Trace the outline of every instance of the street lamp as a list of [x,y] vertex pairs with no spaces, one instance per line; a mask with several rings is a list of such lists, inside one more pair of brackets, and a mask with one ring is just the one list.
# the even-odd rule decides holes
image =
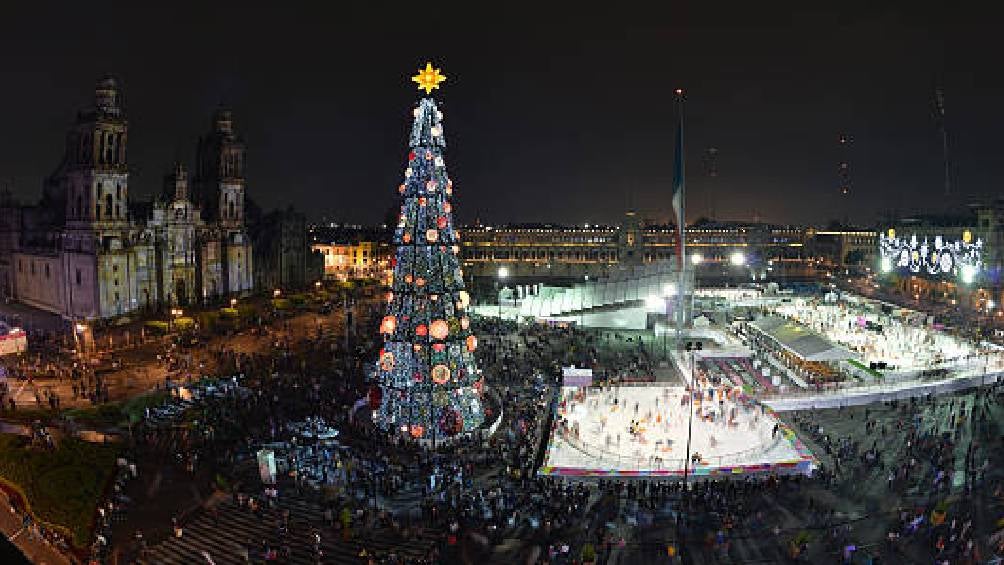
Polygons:
[[273,297],[275,298],[279,298],[281,295],[281,290],[277,288],[273,290]]
[[689,410],[684,472],[683,477],[683,499],[685,502],[681,504],[680,510],[677,514],[677,537],[681,553],[685,545],[680,537],[680,526],[683,510],[689,503],[688,477],[690,473],[690,465],[694,396],[695,390],[698,390],[699,394],[704,394],[695,385],[695,352],[703,349],[703,344],[701,341],[691,342],[687,341],[685,348],[690,357],[690,367],[691,371],[690,380],[690,386],[686,389],[690,397],[688,400],[688,406]]
[[236,308],[238,300],[235,298],[231,298],[230,300],[230,304],[231,308]]
[[508,276],[508,269],[504,266],[500,266],[497,271],[498,281],[497,283],[498,315],[500,322],[502,318],[502,290],[505,280]]
[[183,310],[180,308],[171,307],[170,312],[169,331],[173,331],[173,326],[175,319],[183,315]]
[[74,335],[74,339],[78,355],[82,358],[84,355],[84,349],[86,348],[87,340],[86,332],[88,328],[84,323],[77,322],[74,327],[75,330]]

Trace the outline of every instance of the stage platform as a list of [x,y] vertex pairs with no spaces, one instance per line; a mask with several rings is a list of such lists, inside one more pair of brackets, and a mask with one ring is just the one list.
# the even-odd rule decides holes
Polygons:
[[[538,472],[543,475],[570,477],[630,477],[683,478],[685,467],[689,405],[686,391],[682,386],[646,385],[599,388],[563,388],[557,407],[544,464]],[[752,401],[734,389],[705,389],[695,402],[690,451],[693,461],[687,473],[693,477],[717,478],[769,473],[812,475],[817,461],[791,429],[777,419],[770,408]]]

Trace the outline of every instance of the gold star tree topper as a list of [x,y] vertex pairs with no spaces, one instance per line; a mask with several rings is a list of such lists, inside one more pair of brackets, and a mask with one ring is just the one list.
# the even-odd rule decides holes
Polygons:
[[412,77],[412,81],[418,84],[418,90],[425,90],[428,95],[433,90],[439,88],[440,83],[446,80],[446,76],[441,73],[441,69],[434,69],[431,63],[428,63],[424,69],[419,69],[418,74]]

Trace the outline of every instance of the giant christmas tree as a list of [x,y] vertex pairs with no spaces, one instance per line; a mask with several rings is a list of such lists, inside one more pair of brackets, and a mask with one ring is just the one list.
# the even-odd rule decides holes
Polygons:
[[[375,368],[379,387],[371,390],[370,402],[380,408],[373,413],[375,422],[388,431],[405,433],[416,439],[442,439],[476,429],[483,420],[481,397],[483,380],[474,358],[477,339],[471,332],[467,312],[469,297],[464,285],[458,254],[459,235],[453,224],[450,199],[453,193],[453,185],[447,174],[443,154],[445,140],[442,123],[443,116],[432,97],[421,98],[415,109],[405,179],[398,189],[402,197],[401,211],[394,235],[396,253],[386,315],[381,322],[379,330],[385,340]],[[428,94],[446,78],[429,64],[412,79]]]

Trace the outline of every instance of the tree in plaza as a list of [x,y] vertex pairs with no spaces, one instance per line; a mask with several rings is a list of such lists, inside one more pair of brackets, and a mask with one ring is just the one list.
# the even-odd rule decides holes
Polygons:
[[[454,226],[450,198],[453,193],[453,185],[447,174],[443,153],[445,142],[442,121],[443,115],[432,98],[424,96],[415,108],[404,181],[398,188],[402,201],[393,240],[396,249],[391,290],[387,295],[387,310],[379,329],[384,339],[375,372],[379,385],[371,388],[369,401],[374,410],[374,421],[385,430],[405,433],[416,439],[436,439],[474,430],[484,421],[481,398],[484,381],[473,356],[478,341],[471,331],[467,310],[470,300],[463,281],[459,258],[459,234]],[[428,94],[446,78],[429,64],[413,80]]]

